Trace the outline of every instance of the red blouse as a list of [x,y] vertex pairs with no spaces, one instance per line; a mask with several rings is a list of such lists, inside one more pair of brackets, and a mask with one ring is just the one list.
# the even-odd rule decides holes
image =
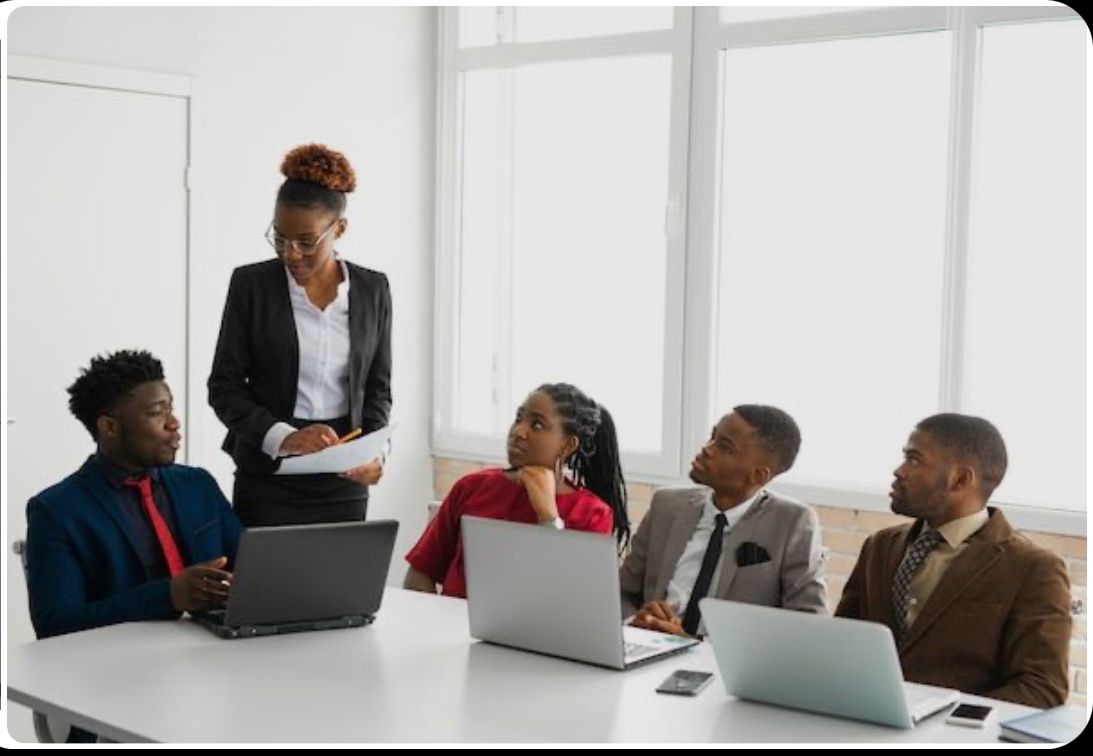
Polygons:
[[[460,524],[462,515],[467,515],[533,524],[539,522],[525,488],[507,477],[502,469],[488,469],[464,476],[453,486],[438,512],[417,543],[405,557],[411,566],[442,586],[442,594],[448,596],[467,597]],[[589,490],[577,488],[574,492],[556,495],[558,512],[567,529],[610,534],[613,528],[613,514],[609,506]]]

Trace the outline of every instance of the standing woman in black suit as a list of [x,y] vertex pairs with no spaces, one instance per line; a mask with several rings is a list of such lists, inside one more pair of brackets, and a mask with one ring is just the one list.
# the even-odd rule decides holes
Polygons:
[[333,246],[347,229],[346,194],[355,188],[355,173],[344,156],[321,145],[304,145],[289,152],[280,168],[286,179],[279,189],[273,219],[265,235],[278,258],[237,268],[232,275],[208,387],[210,404],[229,431],[222,447],[236,462],[233,503],[240,520],[248,527],[365,519],[369,486],[380,480],[383,465],[379,460],[338,474],[274,476],[280,457],[316,452],[338,442],[339,437],[360,428],[365,434],[387,425],[391,406],[391,297],[386,275],[343,261]]

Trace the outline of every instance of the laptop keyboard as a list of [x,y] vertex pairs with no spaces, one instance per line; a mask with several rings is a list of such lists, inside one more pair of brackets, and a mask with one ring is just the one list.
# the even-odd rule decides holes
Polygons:
[[650,646],[627,642],[624,642],[624,658],[633,658],[657,651],[658,650]]
[[223,625],[225,620],[226,611],[222,609],[218,610],[210,610],[202,612],[198,615],[198,618],[210,623],[218,625]]
[[915,702],[911,712],[913,721],[918,722],[940,711],[949,705],[954,702],[951,696],[937,696]]
[[954,690],[907,682],[906,686],[908,703],[912,719],[916,723],[938,712],[957,701],[958,693]]

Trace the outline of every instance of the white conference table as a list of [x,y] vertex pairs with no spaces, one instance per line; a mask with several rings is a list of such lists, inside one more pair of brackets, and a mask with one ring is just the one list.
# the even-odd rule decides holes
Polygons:
[[655,687],[676,668],[718,672],[709,644],[623,673],[478,642],[469,637],[466,602],[389,588],[375,623],[369,627],[224,641],[189,620],[124,624],[18,645],[9,649],[8,698],[117,741],[250,743],[325,742],[789,742],[828,743],[998,742],[998,722],[1033,709],[994,700],[996,712],[984,730],[947,725],[940,714],[907,731],[736,700],[725,693],[719,676],[695,698],[657,694]]

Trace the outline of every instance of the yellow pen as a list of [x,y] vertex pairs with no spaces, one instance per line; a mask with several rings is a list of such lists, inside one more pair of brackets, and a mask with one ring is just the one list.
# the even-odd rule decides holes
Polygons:
[[362,434],[362,429],[359,428],[355,430],[348,433],[339,439],[338,444],[341,444],[353,439]]

